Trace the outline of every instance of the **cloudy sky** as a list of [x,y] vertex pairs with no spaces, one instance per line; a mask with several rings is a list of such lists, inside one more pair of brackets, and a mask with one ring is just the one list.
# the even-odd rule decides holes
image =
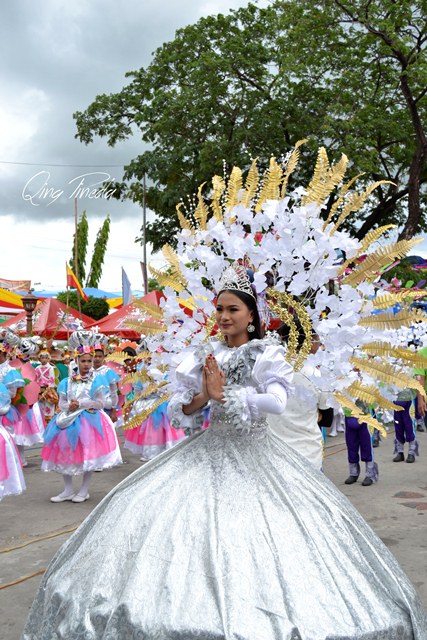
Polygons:
[[[145,0],[126,0],[120,3],[110,0],[15,0],[0,4],[0,22],[2,26],[1,55],[3,61],[0,88],[0,226],[3,242],[0,261],[0,277],[13,280],[30,279],[36,289],[65,289],[65,261],[71,257],[74,223],[74,195],[80,196],[79,185],[86,187],[105,177],[121,178],[123,166],[142,151],[141,141],[135,138],[110,149],[102,138],[87,147],[74,138],[76,130],[72,114],[87,107],[98,94],[116,92],[126,84],[125,73],[147,65],[154,50],[164,42],[173,39],[176,30],[207,15],[226,12],[247,4],[247,0],[164,0],[160,3]],[[142,224],[142,209],[134,204],[77,197],[78,214],[86,210],[89,221],[91,249],[97,232],[107,213],[111,215],[112,229],[100,288],[111,291],[120,290],[122,265],[135,289],[142,289],[141,269],[142,248],[134,242]]]
[[[143,288],[140,266],[142,248],[134,242],[142,223],[142,209],[130,203],[82,197],[78,186],[88,187],[108,176],[120,180],[123,166],[142,151],[142,142],[137,137],[109,149],[104,139],[97,139],[87,147],[74,138],[76,130],[72,114],[87,108],[97,95],[119,91],[126,83],[125,73],[149,64],[153,51],[164,42],[173,39],[176,30],[207,15],[228,11],[247,4],[247,0],[164,0],[160,3],[145,0],[126,0],[120,3],[112,0],[15,0],[0,3],[2,71],[0,86],[0,226],[3,242],[0,261],[0,277],[14,280],[31,279],[35,289],[63,289],[65,285],[65,261],[70,259],[74,226],[74,195],[78,195],[78,214],[86,210],[89,220],[91,250],[97,232],[107,214],[111,215],[112,229],[100,287],[108,291],[121,290],[121,266],[125,269],[134,290]],[[417,253],[427,254],[427,242],[415,248]],[[269,0],[258,0],[264,6]]]

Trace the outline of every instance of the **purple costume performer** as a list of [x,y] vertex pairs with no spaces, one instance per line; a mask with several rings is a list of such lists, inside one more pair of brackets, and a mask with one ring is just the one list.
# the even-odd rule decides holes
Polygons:
[[363,487],[372,485],[374,481],[377,481],[379,476],[377,463],[374,462],[372,440],[368,427],[366,423],[360,423],[358,419],[350,416],[345,416],[345,436],[348,453],[349,471],[349,477],[345,480],[345,484],[352,484],[357,482],[360,472],[360,458],[365,464],[366,470],[364,479],[362,483]]
[[405,393],[414,395],[412,390],[406,390],[398,394],[398,399],[395,404],[402,407],[402,411],[394,411],[395,442],[394,440],[395,447],[394,452],[396,454],[392,461],[397,462],[404,461],[404,444],[408,441],[409,447],[406,462],[411,463],[415,462],[415,456],[419,454],[419,447],[416,438],[414,421],[410,415],[410,410],[413,400],[403,397]]

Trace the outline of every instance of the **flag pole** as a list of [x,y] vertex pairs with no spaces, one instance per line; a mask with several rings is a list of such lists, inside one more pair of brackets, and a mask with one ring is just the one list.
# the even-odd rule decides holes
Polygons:
[[147,295],[148,293],[147,262],[147,258],[146,235],[146,175],[144,171],[143,178],[143,274],[144,294]]
[[[77,200],[77,196],[74,199],[74,209],[75,231],[75,244],[74,248],[75,260],[75,273],[77,280],[79,280],[78,263],[78,223]],[[78,310],[80,317],[80,321],[82,320],[81,301],[80,294],[78,290],[77,291]]]
[[[69,287],[68,283],[67,262],[66,263],[66,299],[67,315],[69,312]],[[66,322],[67,330],[67,342],[68,344],[69,336],[69,323],[67,318],[67,324]]]

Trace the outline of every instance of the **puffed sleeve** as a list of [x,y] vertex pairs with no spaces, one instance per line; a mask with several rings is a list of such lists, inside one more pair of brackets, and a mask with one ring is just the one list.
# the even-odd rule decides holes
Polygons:
[[261,393],[266,393],[268,386],[273,383],[277,383],[284,388],[288,395],[292,389],[293,373],[293,368],[285,359],[285,351],[283,347],[279,345],[270,345],[257,357],[252,373],[252,377],[256,386]]
[[286,361],[283,347],[276,345],[269,345],[257,357],[252,372],[252,385],[244,387],[236,385],[227,385],[224,389],[224,406],[228,417],[234,421],[237,430],[249,430],[251,423],[262,415],[270,414],[280,414],[284,412],[286,406],[288,394],[292,391],[293,369]]
[[11,399],[8,390],[4,384],[0,382],[0,416],[6,415],[5,414],[9,411],[11,403]]
[[171,384],[173,394],[168,403],[168,414],[171,425],[177,429],[181,428],[190,430],[199,429],[203,424],[203,408],[190,415],[185,415],[182,410],[183,405],[187,405],[193,400],[194,396],[202,391],[202,363],[198,354],[192,353],[177,367],[175,374],[175,380]]

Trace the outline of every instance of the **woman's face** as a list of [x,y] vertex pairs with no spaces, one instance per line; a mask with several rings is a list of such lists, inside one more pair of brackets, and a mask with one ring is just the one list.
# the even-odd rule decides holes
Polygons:
[[89,354],[84,354],[78,357],[79,373],[84,376],[88,374],[92,366],[93,358],[93,356]]
[[217,300],[216,311],[216,321],[223,335],[227,337],[229,342],[235,340],[239,341],[244,338],[246,342],[248,338],[247,326],[253,321],[253,313],[240,298],[229,291],[223,291],[219,296]]

